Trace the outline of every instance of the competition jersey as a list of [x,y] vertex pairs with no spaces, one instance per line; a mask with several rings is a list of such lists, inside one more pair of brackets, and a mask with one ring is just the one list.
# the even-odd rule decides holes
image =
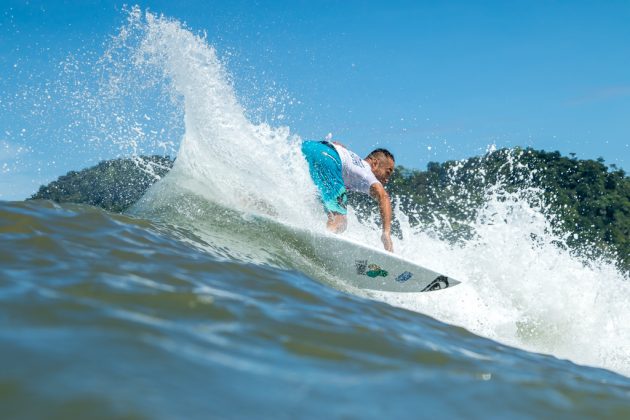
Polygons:
[[369,194],[370,187],[374,184],[379,182],[374,175],[368,162],[362,159],[355,153],[337,144],[332,144],[338,153],[342,162],[342,175],[344,183],[347,189],[364,193]]

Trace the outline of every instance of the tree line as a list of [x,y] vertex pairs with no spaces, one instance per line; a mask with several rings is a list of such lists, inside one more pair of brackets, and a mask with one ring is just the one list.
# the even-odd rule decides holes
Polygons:
[[[436,215],[447,221],[449,228],[444,230],[443,237],[453,241],[465,239],[474,234],[470,226],[491,194],[500,200],[519,195],[541,209],[551,221],[552,231],[566,239],[557,246],[566,246],[589,257],[589,254],[615,256],[622,271],[630,272],[630,179],[622,169],[606,165],[603,159],[586,160],[563,156],[559,153],[530,149],[512,148],[498,150],[488,154],[459,161],[431,162],[424,171],[398,166],[387,187],[390,194],[408,217],[411,225],[420,226],[435,223]],[[59,202],[85,203],[115,212],[123,212],[139,199],[148,188],[170,170],[175,160],[162,156],[147,156],[135,158],[110,160],[80,171],[72,171],[40,189],[30,199],[48,199]],[[363,217],[368,217],[377,211],[374,203],[357,194],[350,194],[349,201]]]
[[103,161],[92,167],[77,171],[71,171],[45,186],[41,186],[37,192],[30,197],[30,199],[46,199],[61,203],[67,202],[88,204],[113,212],[123,212],[138,200],[150,186],[166,174],[171,168],[174,161],[169,157],[153,155],[134,158],[123,158]]

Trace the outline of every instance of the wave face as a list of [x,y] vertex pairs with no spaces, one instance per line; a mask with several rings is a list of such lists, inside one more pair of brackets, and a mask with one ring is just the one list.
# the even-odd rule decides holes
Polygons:
[[[300,138],[288,128],[254,123],[240,104],[228,72],[212,46],[177,21],[134,8],[100,63],[103,75],[98,102],[111,105],[91,107],[91,120],[115,119],[117,125],[110,137],[121,147],[140,153],[156,145],[148,132],[174,132],[141,110],[139,120],[151,121],[151,130],[143,129],[132,117],[122,118],[122,108],[157,108],[155,113],[178,117],[177,161],[169,174],[153,186],[126,216],[114,216],[86,206],[59,206],[44,202],[1,203],[0,297],[3,310],[0,354],[13,362],[0,377],[0,402],[19,413],[36,417],[51,412],[63,418],[75,413],[156,418],[270,415],[287,417],[323,415],[369,417],[385,414],[407,417],[418,409],[427,415],[487,417],[490,400],[494,416],[517,412],[534,417],[572,412],[578,416],[628,416],[630,316],[624,308],[630,294],[629,282],[606,260],[587,260],[567,251],[541,206],[534,203],[537,191],[506,192],[496,185],[470,225],[475,236],[455,245],[439,239],[447,225],[438,213],[434,225],[411,226],[401,208],[394,209],[402,235],[393,241],[397,254],[463,281],[458,287],[434,293],[407,295],[348,290],[339,279],[321,269],[283,225],[323,232],[325,220],[299,148]],[[351,207],[347,236],[379,248],[380,233],[375,219],[362,220]],[[120,133],[137,133],[122,147]],[[258,215],[270,216],[278,222],[262,222]]]
[[[627,401],[630,379],[605,370],[579,366],[568,361],[503,345],[432,317],[339,291],[296,271],[233,260],[217,254],[230,249],[203,241],[195,230],[109,213],[85,205],[58,205],[43,201],[0,203],[0,355],[3,361],[0,376],[0,403],[7,418],[229,418],[266,417],[288,418],[345,417],[378,418],[388,415],[403,418],[422,416],[487,418],[489,406],[493,416],[570,417],[626,418],[630,413]],[[215,246],[216,256],[206,251]]]
[[[579,257],[557,245],[565,240],[551,233],[551,223],[542,208],[534,206],[526,197],[536,192],[507,193],[489,190],[487,201],[472,224],[475,238],[455,247],[436,238],[444,225],[413,227],[405,223],[406,217],[398,208],[395,215],[401,223],[402,238],[395,242],[397,253],[411,260],[462,280],[467,284],[437,295],[395,296],[374,293],[370,296],[464,327],[473,332],[527,350],[551,354],[585,364],[604,367],[630,375],[630,358],[624,349],[630,348],[630,315],[623,309],[630,292],[629,284],[610,262],[593,260],[587,267]],[[224,240],[231,241],[233,251],[258,263],[277,263],[275,256],[285,254],[287,243],[268,236],[252,241],[257,234],[239,227],[242,222],[238,216],[221,218],[222,210],[210,211],[203,206],[218,205],[238,214],[261,213],[271,215],[282,222],[312,229],[323,229],[324,222],[305,163],[299,153],[299,139],[285,127],[276,128],[250,122],[238,101],[226,70],[207,41],[192,34],[177,21],[147,14],[143,19],[138,10],[130,27],[141,40],[132,51],[140,70],[154,74],[156,65],[174,97],[181,98],[184,110],[184,132],[173,171],[147,195],[136,209],[137,214],[154,217],[160,214],[169,220],[185,218],[188,226],[206,236],[209,243],[220,231]],[[374,220],[361,223],[351,209],[347,236],[379,247],[379,232]],[[282,268],[306,269],[303,263],[284,257]],[[203,197],[197,205],[191,196]],[[234,232],[243,232],[239,240]]]

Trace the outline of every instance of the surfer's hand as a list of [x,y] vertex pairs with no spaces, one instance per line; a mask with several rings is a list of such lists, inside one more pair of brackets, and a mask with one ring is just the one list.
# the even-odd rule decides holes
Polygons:
[[389,232],[383,232],[381,236],[381,239],[385,249],[386,250],[390,252],[393,252],[393,244],[391,238],[391,236]]

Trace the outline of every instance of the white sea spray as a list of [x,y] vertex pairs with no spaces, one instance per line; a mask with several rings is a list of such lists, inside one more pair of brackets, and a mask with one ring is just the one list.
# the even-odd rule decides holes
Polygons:
[[[101,74],[98,93],[85,93],[82,117],[94,125],[96,142],[114,145],[125,153],[138,154],[161,147],[178,157],[171,173],[145,197],[144,208],[167,203],[198,228],[205,241],[213,241],[212,229],[226,229],[214,238],[224,238],[225,255],[242,255],[291,247],[275,237],[260,237],[257,232],[240,232],[241,227],[250,228],[247,214],[260,213],[306,229],[323,230],[325,219],[299,149],[300,137],[288,127],[274,127],[267,123],[253,122],[237,96],[228,71],[207,38],[195,34],[178,21],[134,8],[130,9],[128,20],[98,63]],[[534,186],[508,192],[501,180],[483,187],[483,202],[465,201],[465,192],[453,190],[451,197],[460,206],[468,206],[470,236],[453,244],[445,238],[452,221],[435,211],[431,225],[415,225],[398,205],[394,211],[403,235],[393,241],[397,254],[460,280],[462,285],[439,292],[409,295],[368,293],[370,297],[432,316],[444,322],[461,326],[476,334],[531,351],[552,354],[578,363],[608,368],[630,376],[630,316],[625,308],[630,292],[630,284],[611,262],[603,258],[586,260],[566,246],[567,241],[539,191]],[[378,247],[380,234],[376,217],[362,221],[350,207],[347,236]],[[182,200],[176,190],[185,190],[243,216],[242,224],[208,214],[192,200]],[[515,157],[508,156],[504,170],[531,177]],[[299,262],[280,259],[290,268],[299,267]],[[482,186],[487,175],[481,168],[477,173]],[[259,261],[274,260],[260,254]],[[454,165],[451,175],[462,169]],[[218,218],[208,225],[207,217]]]

